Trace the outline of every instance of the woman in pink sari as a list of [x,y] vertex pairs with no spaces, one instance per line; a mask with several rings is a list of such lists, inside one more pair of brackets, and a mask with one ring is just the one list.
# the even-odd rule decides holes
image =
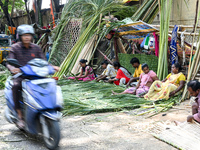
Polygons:
[[136,87],[132,87],[128,89],[127,88],[124,92],[120,93],[116,93],[113,91],[111,92],[115,95],[122,94],[133,94],[139,97],[141,97],[147,93],[148,92],[151,85],[155,80],[159,80],[155,72],[151,70],[149,70],[149,68],[147,64],[143,64],[142,67],[143,72],[140,76],[139,82],[138,83]]
[[72,77],[67,78],[70,79],[78,79],[80,81],[90,81],[95,80],[95,75],[92,67],[91,67],[87,65],[86,64],[87,60],[83,59],[81,59],[80,62],[81,68],[82,66],[80,74],[78,76]]

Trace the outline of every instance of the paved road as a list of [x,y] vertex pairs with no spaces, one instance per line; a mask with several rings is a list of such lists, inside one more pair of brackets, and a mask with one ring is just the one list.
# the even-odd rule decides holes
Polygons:
[[[173,150],[176,149],[156,139],[149,134],[145,132],[146,129],[153,121],[150,120],[146,121],[141,117],[136,117],[127,113],[120,112],[118,113],[113,113],[95,114],[84,116],[72,116],[63,118],[61,122],[62,138],[59,145],[59,150],[144,150]],[[12,124],[10,124],[5,120],[3,112],[5,107],[5,101],[3,97],[3,91],[0,91],[0,150],[46,150],[42,138],[29,135],[20,131]]]

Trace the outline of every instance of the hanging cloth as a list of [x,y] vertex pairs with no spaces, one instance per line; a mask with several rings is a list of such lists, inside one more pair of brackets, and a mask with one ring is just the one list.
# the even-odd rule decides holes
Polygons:
[[145,42],[144,47],[145,49],[149,49],[149,44],[150,36],[147,36]]
[[183,53],[183,65],[187,64],[186,63],[185,49],[184,44],[185,37],[184,34],[186,30],[185,31],[181,33],[181,46]]
[[149,49],[152,49],[150,50],[155,49],[155,40],[154,36],[150,36],[149,45]]
[[153,35],[155,39],[155,54],[158,58],[159,54],[159,46],[158,37],[154,31]]
[[177,25],[175,25],[173,30],[172,35],[170,46],[170,58],[172,65],[177,62],[178,62],[178,58],[177,47],[177,32],[179,28]]
[[148,33],[144,39],[140,46],[142,48],[144,48],[145,43],[147,36],[148,38],[150,34]]

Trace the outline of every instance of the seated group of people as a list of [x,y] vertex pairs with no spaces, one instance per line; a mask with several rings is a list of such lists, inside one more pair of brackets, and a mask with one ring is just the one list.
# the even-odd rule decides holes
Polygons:
[[173,64],[171,68],[171,72],[163,81],[159,81],[159,80],[156,74],[153,70],[149,70],[149,66],[146,63],[141,65],[139,60],[135,57],[133,58],[132,58],[130,62],[135,69],[133,76],[133,78],[131,74],[125,67],[121,66],[119,62],[114,62],[113,65],[109,64],[107,60],[104,60],[101,65],[103,69],[105,69],[101,75],[95,78],[95,74],[91,66],[86,65],[87,61],[87,60],[82,59],[80,60],[80,64],[82,68],[80,73],[78,76],[72,77],[67,78],[70,79],[76,79],[84,81],[90,81],[94,80],[98,81],[103,80],[107,82],[113,83],[117,85],[126,85],[127,88],[124,92],[120,93],[116,93],[113,91],[111,92],[115,95],[122,94],[133,94],[139,97],[143,97],[146,99],[150,100],[169,99],[170,97],[175,95],[179,93],[183,88],[184,87],[186,78],[185,77],[180,71],[181,67],[179,63],[177,63]]
[[[112,65],[107,62],[109,61],[103,61],[101,65],[105,69],[101,75],[96,78],[96,76],[91,66],[86,65],[87,60],[81,59],[80,64],[82,68],[80,74],[74,77],[70,77],[67,79],[76,79],[84,81],[90,81],[94,80],[98,81],[103,80],[106,82],[112,82],[117,85],[126,85],[127,89],[121,93],[117,93],[113,92],[113,94],[134,94],[139,97],[143,97],[148,100],[168,99],[173,96],[177,94],[182,90],[185,85],[185,81],[186,79],[184,75],[180,72],[181,68],[180,64],[178,63],[173,64],[171,68],[171,72],[163,81],[159,81],[159,80],[155,72],[151,70],[149,70],[149,66],[146,64],[141,65],[137,58],[132,58],[130,62],[135,69],[133,77],[131,77],[131,74],[125,67],[121,66],[119,62],[116,62]],[[187,87],[189,92],[191,96],[196,97],[192,105],[192,115],[188,116],[187,121],[191,122],[194,120],[200,123],[200,82],[195,80],[188,82]]]

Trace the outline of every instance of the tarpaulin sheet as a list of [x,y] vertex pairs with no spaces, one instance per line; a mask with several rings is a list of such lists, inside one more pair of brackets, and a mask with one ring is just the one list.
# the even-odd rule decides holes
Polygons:
[[126,24],[119,27],[117,31],[119,36],[122,36],[122,38],[132,40],[145,38],[146,34],[149,33],[155,32],[159,31],[159,30],[148,24],[142,21],[139,21],[137,22],[129,24]]

